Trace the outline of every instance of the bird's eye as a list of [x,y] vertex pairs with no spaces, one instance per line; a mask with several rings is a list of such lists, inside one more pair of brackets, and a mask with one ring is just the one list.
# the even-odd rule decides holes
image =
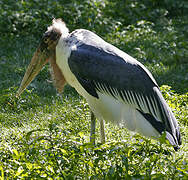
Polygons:
[[49,41],[48,37],[45,37],[44,39],[44,43],[48,43],[48,39]]

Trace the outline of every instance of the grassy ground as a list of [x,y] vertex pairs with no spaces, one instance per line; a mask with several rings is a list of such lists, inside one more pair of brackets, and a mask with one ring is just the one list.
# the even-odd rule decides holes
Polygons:
[[105,125],[107,141],[103,146],[99,142],[99,130],[97,125],[97,145],[93,148],[89,143],[90,117],[88,105],[85,100],[76,93],[71,87],[67,86],[63,94],[57,94],[51,83],[48,67],[46,66],[18,100],[15,95],[26,68],[38,43],[39,39],[33,36],[17,36],[8,35],[1,38],[0,50],[0,179],[122,179],[188,179],[187,161],[188,117],[188,60],[187,62],[188,54],[186,36],[187,26],[185,22],[187,17],[181,17],[181,19],[175,18],[170,21],[164,22],[159,22],[157,25],[147,21],[140,21],[135,24],[124,27],[119,30],[118,27],[114,31],[104,36],[107,41],[117,46],[139,60],[148,67],[157,80],[167,101],[171,107],[179,123],[183,142],[180,150],[176,153],[172,147],[161,142],[145,138],[139,135],[109,124]]

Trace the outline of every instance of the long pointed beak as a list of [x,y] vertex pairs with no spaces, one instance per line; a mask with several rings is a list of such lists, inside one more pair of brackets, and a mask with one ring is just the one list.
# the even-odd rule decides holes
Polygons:
[[25,89],[32,81],[40,71],[44,65],[48,62],[49,56],[49,52],[47,52],[47,49],[41,48],[41,45],[39,45],[39,46],[35,52],[27,69],[23,78],[20,86],[18,91],[17,92],[17,96],[20,96],[21,94]]

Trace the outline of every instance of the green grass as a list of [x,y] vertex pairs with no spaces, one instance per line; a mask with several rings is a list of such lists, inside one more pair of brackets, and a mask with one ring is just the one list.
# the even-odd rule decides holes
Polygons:
[[163,143],[163,138],[159,141],[149,139],[110,124],[106,123],[105,128],[107,141],[104,145],[100,144],[99,131],[99,124],[97,124],[97,143],[95,147],[89,144],[90,126],[90,111],[87,102],[81,97],[71,87],[66,86],[63,94],[58,94],[50,81],[50,75],[47,67],[43,68],[41,72],[19,99],[15,95],[25,71],[39,40],[36,36],[20,35],[17,37],[9,34],[1,38],[0,50],[0,179],[110,179],[188,179],[187,155],[188,147],[187,143],[188,135],[188,70],[186,32],[186,17],[173,18],[164,25],[165,19],[158,19],[159,22],[155,24],[148,21],[139,21],[132,25],[123,27],[119,26],[111,32],[104,35],[103,38],[126,52],[136,58],[148,67],[157,80],[165,98],[172,109],[179,123],[182,136],[182,145],[179,151],[175,152],[171,146]]

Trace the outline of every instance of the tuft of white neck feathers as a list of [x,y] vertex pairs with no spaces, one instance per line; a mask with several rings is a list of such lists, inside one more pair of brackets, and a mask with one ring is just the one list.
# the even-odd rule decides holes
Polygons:
[[52,21],[52,25],[48,27],[48,30],[46,31],[52,31],[54,29],[57,31],[59,31],[63,37],[67,37],[69,33],[69,29],[67,28],[65,23],[60,19],[53,19]]

